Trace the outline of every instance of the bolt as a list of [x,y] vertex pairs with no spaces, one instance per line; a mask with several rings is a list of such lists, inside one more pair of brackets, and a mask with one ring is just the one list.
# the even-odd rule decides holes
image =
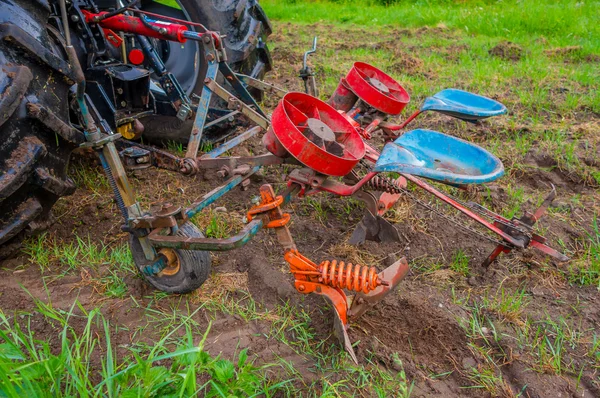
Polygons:
[[255,196],[251,199],[251,203],[256,204],[254,205],[258,205],[261,201],[261,200],[260,196]]
[[305,286],[303,285],[299,285],[298,288],[299,291],[301,292],[305,291]]
[[80,16],[75,15],[71,15],[71,20],[74,22],[78,22],[80,18],[78,17]]
[[208,42],[209,44],[211,40],[210,36],[206,35],[203,40],[204,40],[204,42],[208,44]]
[[122,107],[126,107],[127,106],[127,102],[125,101],[121,101],[121,103],[120,103]]
[[123,89],[121,88],[117,88],[117,90],[116,90],[118,94],[123,94]]
[[209,84],[211,81],[211,79],[210,78],[206,78],[204,81],[205,84]]
[[211,62],[215,60],[215,56],[212,54],[208,54],[208,56],[206,57],[209,62]]

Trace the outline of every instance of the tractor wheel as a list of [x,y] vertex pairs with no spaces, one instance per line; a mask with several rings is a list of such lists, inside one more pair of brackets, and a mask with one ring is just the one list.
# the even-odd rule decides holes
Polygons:
[[[170,7],[153,0],[142,2],[142,8],[147,11],[185,20],[201,23],[209,29],[217,31],[226,36],[224,40],[229,65],[235,71],[261,80],[271,68],[271,59],[266,43],[267,36],[271,34],[272,28],[269,21],[257,0],[175,0]],[[203,57],[203,49],[201,43],[189,41],[183,44],[158,40],[155,45],[167,69],[174,74],[184,90],[191,96],[201,94],[206,67]],[[183,122],[175,117],[170,116],[152,115],[141,120],[145,127],[144,137],[152,142],[163,143],[173,141],[185,144],[188,142],[194,119]],[[217,129],[202,137],[209,141],[216,141],[227,133],[227,129]],[[258,89],[249,91],[259,100],[262,93]],[[210,106],[221,107],[222,101],[213,99]]]
[[76,186],[67,176],[67,166],[71,151],[84,140],[83,134],[69,125],[68,97],[70,84],[63,65],[50,65],[49,60],[66,59],[61,49],[51,37],[46,28],[49,10],[41,6],[31,6],[28,1],[7,0],[0,8],[0,246],[0,259],[9,256],[19,248],[22,238],[48,225],[52,207],[59,198],[74,192]]
[[[144,274],[143,270],[147,262],[140,244],[138,238],[132,235],[130,239],[130,248],[136,265],[146,280],[157,289],[165,292],[181,294],[188,293],[200,287],[209,276],[211,267],[211,260],[209,252],[172,249],[160,249],[165,251],[163,253],[169,260],[169,265],[157,275],[149,276]],[[203,234],[198,230],[196,226],[190,223],[185,223],[179,230],[178,235],[189,237],[203,237]]]

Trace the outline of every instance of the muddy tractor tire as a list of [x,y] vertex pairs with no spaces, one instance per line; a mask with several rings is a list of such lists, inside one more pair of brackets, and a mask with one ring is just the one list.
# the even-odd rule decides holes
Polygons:
[[[161,4],[155,1],[144,1],[141,6],[144,10],[172,17],[201,23],[211,30],[217,31],[226,36],[224,40],[227,56],[227,62],[234,71],[260,79],[272,68],[272,61],[265,41],[272,31],[271,24],[257,0],[177,0],[178,9]],[[201,43],[188,41],[183,46],[179,43],[161,42],[158,51],[162,57],[167,69],[173,73],[187,93],[192,96],[201,94],[206,67],[203,57]],[[183,122],[175,117],[154,115],[141,120],[145,127],[144,138],[151,142],[164,144],[171,141],[187,144],[193,124],[193,118]],[[209,141],[215,141],[228,133],[228,129],[217,127],[205,133],[203,138]],[[225,109],[225,104],[218,99],[213,99],[211,106]],[[262,94],[259,90],[250,89],[251,94],[259,100]]]
[[69,125],[68,93],[71,83],[68,66],[62,61],[65,57],[60,47],[56,45],[46,28],[49,10],[40,3],[32,5],[30,0],[5,0],[0,15],[0,258],[11,255],[18,248],[23,237],[45,227],[50,217],[50,209],[59,198],[74,192],[75,184],[67,176],[67,166],[71,151],[84,140],[84,135]]
[[[169,266],[157,275],[149,276],[144,274],[144,268],[147,262],[138,238],[132,235],[130,238],[130,247],[135,264],[148,283],[159,290],[170,293],[183,294],[188,293],[200,287],[206,280],[210,274],[211,266],[211,262],[210,253],[205,251],[175,250],[177,249],[161,249],[166,251],[164,254],[171,259]],[[180,227],[177,235],[189,237],[203,237],[203,234],[198,230],[196,226],[188,222]]]

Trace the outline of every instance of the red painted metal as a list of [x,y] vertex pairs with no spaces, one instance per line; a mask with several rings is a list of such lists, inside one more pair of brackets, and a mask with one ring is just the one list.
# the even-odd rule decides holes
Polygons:
[[130,63],[134,65],[139,65],[143,63],[145,58],[143,53],[141,50],[137,49],[133,49],[129,52],[128,56]]
[[[101,20],[98,24],[103,28],[107,28],[116,31],[138,34],[149,37],[169,40],[183,43],[187,40],[182,33],[189,29],[184,25],[160,21],[152,21],[148,23],[160,29],[164,29],[164,34],[156,31],[145,25],[140,18],[121,14]],[[107,13],[103,12],[97,14],[82,10],[86,20],[86,23],[95,24],[94,18]]]
[[396,124],[387,122],[382,122],[381,125],[382,128],[392,131],[397,131],[402,129],[405,127],[413,120],[422,113],[421,110],[418,110],[415,112],[407,118],[404,122],[400,124]]
[[519,248],[526,248],[527,243],[520,239],[518,239],[504,232],[502,229],[478,215],[442,193],[431,186],[422,181],[418,178],[407,174],[402,174],[403,177],[432,194],[444,202],[450,205],[495,233],[511,244]]
[[[293,92],[285,95],[274,111],[271,118],[272,132],[277,142],[273,144],[273,136],[264,139],[271,143],[268,147],[275,155],[280,144],[290,154],[303,164],[319,173],[332,176],[343,176],[349,173],[365,154],[365,145],[360,135],[348,120],[331,106],[318,99],[306,94]],[[323,130],[331,129],[320,136],[309,127],[310,123],[323,126]]]
[[346,77],[346,83],[355,94],[366,103],[376,109],[387,114],[396,115],[401,113],[410,100],[410,96],[404,88],[392,78],[380,70],[368,64],[361,62],[356,62]]
[[344,78],[341,78],[338,86],[335,91],[327,103],[336,109],[341,111],[346,112],[350,111],[358,100],[358,98],[356,94],[352,92]]

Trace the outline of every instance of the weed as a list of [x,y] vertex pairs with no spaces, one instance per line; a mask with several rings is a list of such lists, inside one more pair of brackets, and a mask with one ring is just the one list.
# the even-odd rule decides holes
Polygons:
[[168,151],[174,152],[173,153],[178,156],[181,156],[185,155],[185,149],[182,143],[181,143],[174,141],[168,141],[166,146]]
[[487,366],[483,367],[477,366],[468,370],[467,376],[474,384],[467,387],[462,387],[467,389],[478,388],[483,389],[490,393],[493,397],[501,396],[500,392],[505,383],[501,375],[498,375],[493,367]]
[[593,285],[600,289],[600,230],[597,217],[594,217],[592,224],[592,231],[588,234],[588,238],[586,242],[586,248],[584,254],[574,261],[568,266],[568,279],[570,283],[576,283],[582,285]]
[[211,210],[206,210],[196,215],[191,221],[201,229],[204,229],[206,237],[211,238],[217,238],[221,239],[229,237],[243,227],[242,219],[236,213]]
[[529,299],[526,295],[525,288],[511,293],[511,292],[506,291],[504,287],[501,287],[494,297],[486,296],[483,297],[483,302],[484,306],[495,312],[509,322],[515,324],[522,326],[525,324],[521,318],[525,308],[529,303]]
[[[60,350],[53,350],[48,342],[36,339],[32,326],[32,313],[11,319],[0,310],[0,395],[10,397],[33,396],[151,396],[194,396],[199,394],[206,397],[227,396],[254,396],[262,394],[267,396],[281,389],[287,380],[273,384],[265,382],[262,370],[266,367],[257,368],[248,357],[247,349],[241,350],[233,361],[209,355],[203,348],[210,329],[210,324],[199,344],[194,344],[194,336],[186,320],[161,339],[149,350],[133,351],[131,356],[117,358],[111,341],[112,327],[96,308],[87,314],[77,301],[66,313],[36,299],[36,305],[43,321],[58,326],[57,333]],[[184,328],[184,338],[176,339],[172,337],[176,331]],[[84,312],[82,316],[75,315],[75,307]],[[84,322],[72,322],[77,318]],[[168,349],[171,344],[175,349]],[[24,317],[19,323],[15,321]]]
[[524,201],[524,190],[521,186],[516,188],[512,185],[508,185],[506,191],[508,195],[509,201],[508,206],[503,212],[506,218],[510,219],[519,214],[521,210],[521,205]]
[[454,253],[452,260],[450,264],[450,269],[455,272],[466,277],[470,275],[469,262],[469,258],[461,248]]
[[553,321],[549,316],[545,321],[540,322],[536,330],[533,340],[532,348],[536,354],[538,360],[536,370],[543,372],[551,372],[557,374],[561,374],[566,371],[573,371],[571,362],[567,363],[565,356],[568,347],[574,349],[579,341],[581,334],[568,325],[565,319],[561,317],[558,322]]

